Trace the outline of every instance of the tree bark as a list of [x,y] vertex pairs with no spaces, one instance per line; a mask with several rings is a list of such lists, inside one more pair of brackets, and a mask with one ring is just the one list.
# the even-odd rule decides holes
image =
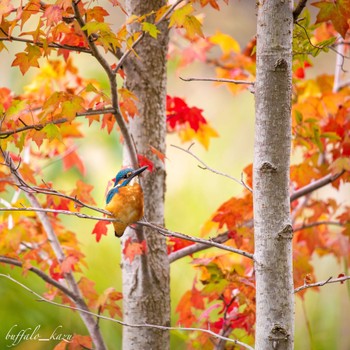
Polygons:
[[254,217],[255,239],[256,303],[257,308],[256,339],[255,349],[260,350],[292,349],[294,336],[294,308],[292,262],[292,241],[293,233],[290,216],[289,183],[290,150],[291,138],[291,93],[292,89],[291,76],[292,56],[293,0],[261,0],[258,4],[257,45],[257,74],[255,88],[256,112],[254,158]]
[[[166,86],[166,57],[168,46],[168,24],[165,20],[158,27],[161,32],[156,39],[146,35],[136,47],[137,56],[131,54],[127,59],[124,65],[126,73],[126,87],[138,97],[138,107],[140,115],[130,121],[130,130],[138,153],[146,156],[154,162],[155,167],[153,172],[145,174],[142,178],[145,202],[145,218],[149,221],[157,224],[164,225],[164,213],[165,173],[164,164],[150,152],[150,145],[165,154],[166,121],[165,116]],[[147,244],[147,252],[132,262],[124,258],[122,265],[123,277],[123,293],[124,321],[133,324],[149,323],[166,326],[170,325],[169,265],[165,238],[148,228],[138,228],[136,231],[128,228],[123,238],[123,245],[129,237],[140,241],[145,240]],[[147,328],[136,328],[124,327],[123,334],[123,350],[140,349],[164,350],[169,349],[169,332]],[[165,4],[165,0],[126,0],[126,10],[129,16],[147,14],[158,9]],[[138,23],[128,26],[130,33],[141,29]],[[125,151],[125,164],[131,163]],[[151,22],[151,17],[147,17],[147,21]]]

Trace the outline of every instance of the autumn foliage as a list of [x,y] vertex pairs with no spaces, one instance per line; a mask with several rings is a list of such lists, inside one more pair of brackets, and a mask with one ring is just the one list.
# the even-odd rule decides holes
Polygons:
[[[67,229],[61,221],[60,210],[80,215],[97,205],[92,195],[93,185],[84,182],[85,166],[76,146],[76,140],[83,138],[82,125],[97,124],[106,133],[119,133],[121,143],[124,139],[116,114],[120,114],[126,126],[131,118],[140,118],[136,96],[123,86],[124,72],[118,64],[123,52],[129,51],[134,54],[133,44],[142,35],[149,35],[157,41],[157,23],[169,9],[169,5],[148,16],[128,18],[141,25],[138,35],[129,35],[126,23],[117,28],[111,26],[112,14],[95,2],[76,2],[59,0],[46,4],[37,0],[24,1],[17,7],[10,1],[1,0],[0,5],[0,52],[16,42],[23,43],[13,59],[12,66],[23,74],[34,73],[33,77],[18,95],[6,87],[0,87],[0,136],[1,140],[0,175],[1,208],[34,207],[30,198],[34,195],[40,208],[54,210],[44,214],[61,247],[62,256],[58,256],[47,234],[47,228],[34,211],[5,211],[0,218],[0,254],[4,263],[20,262],[25,276],[35,267],[60,283],[71,273],[78,277],[78,286],[90,310],[118,318],[122,317],[120,302],[122,295],[110,287],[98,294],[94,282],[81,275],[82,268],[88,265],[75,233]],[[344,1],[322,1],[312,4],[319,10],[316,20],[311,20],[307,9],[296,22],[293,42],[294,56],[292,125],[293,129],[293,161],[290,187],[294,233],[294,286],[317,281],[310,259],[314,255],[333,255],[348,266],[350,261],[350,207],[334,198],[322,198],[313,194],[313,189],[300,195],[300,191],[327,178],[325,183],[337,190],[350,181],[350,84],[341,84],[333,74],[307,78],[315,57],[330,50],[341,50],[343,38],[347,38],[350,5]],[[220,335],[253,344],[255,317],[255,287],[253,263],[251,259],[215,248],[189,256],[196,275],[191,289],[185,292],[175,309],[180,326],[210,329]],[[224,84],[234,96],[251,88],[255,78],[255,37],[242,48],[236,38],[219,31],[209,37],[203,30],[201,7],[208,6],[216,10],[226,6],[227,1],[193,0],[180,5],[168,13],[169,25],[181,39],[170,42],[169,59],[177,63],[179,70],[196,61],[209,65],[218,79],[243,80],[248,84]],[[248,163],[243,172],[244,186],[240,196],[228,198],[209,218],[197,235],[206,238],[226,233],[226,245],[254,254],[254,237],[252,197],[252,165]],[[200,106],[192,106],[185,97],[168,95],[166,101],[167,133],[176,133],[182,143],[198,141],[205,149],[209,148],[211,140],[219,135]],[[95,51],[113,58],[103,70],[118,76],[117,101],[118,112],[110,89],[105,89],[99,81],[81,76],[77,64],[81,55],[96,55]],[[82,178],[67,188],[43,179],[42,167],[51,159],[59,159],[64,170],[75,167]],[[123,251],[124,258],[133,261],[138,255],[147,254],[146,243],[128,240]],[[167,157],[149,144],[150,155],[138,154],[140,166],[147,165],[152,172],[154,159],[165,161]],[[187,337],[190,348],[212,349],[209,335],[197,331],[196,336]],[[60,290],[47,283],[46,297],[70,305],[74,303]],[[97,244],[107,233],[108,221],[98,221],[91,232]],[[169,255],[195,243],[178,238],[169,238]],[[91,347],[91,339],[77,334],[70,348]],[[110,0],[114,11],[122,14],[126,11],[118,1]],[[61,343],[56,349],[65,349]],[[297,295],[304,297],[305,290]],[[339,269],[335,275],[345,272]]]

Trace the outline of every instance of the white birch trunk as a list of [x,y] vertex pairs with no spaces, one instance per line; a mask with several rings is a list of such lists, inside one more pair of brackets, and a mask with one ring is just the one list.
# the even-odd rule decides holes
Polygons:
[[[140,115],[130,121],[130,129],[138,153],[146,156],[154,161],[155,167],[152,173],[147,173],[142,179],[145,201],[145,216],[148,221],[164,226],[164,211],[165,173],[164,164],[151,153],[150,145],[165,154],[166,121],[165,116],[166,86],[166,56],[168,45],[168,24],[165,20],[159,27],[161,31],[156,40],[147,34],[136,47],[137,57],[132,54],[127,58],[124,66],[127,76],[127,88],[137,95],[139,100],[138,105]],[[170,320],[169,264],[165,238],[158,233],[146,228],[137,232],[139,240],[146,239],[148,252],[130,263],[129,260],[124,260],[122,265],[123,277],[123,295],[124,321],[131,324],[139,324],[146,323],[169,326]],[[169,332],[148,328],[136,328],[124,327],[123,334],[123,350],[147,349],[158,350],[164,350],[169,349]],[[155,11],[165,4],[165,0],[126,0],[126,9],[129,16],[133,14],[140,15]],[[130,236],[135,238],[135,231],[127,229],[123,237],[123,243]],[[127,28],[133,32],[139,29],[138,24],[133,24]],[[125,162],[130,164],[125,154]]]
[[256,350],[284,350],[293,349],[294,327],[294,304],[292,262],[292,240],[293,234],[290,217],[289,176],[291,133],[291,91],[292,87],[291,74],[292,52],[293,10],[293,0],[260,0],[258,4],[257,45],[257,73],[255,89],[256,107],[255,141],[254,156],[254,210],[256,290],[257,319],[256,328]]

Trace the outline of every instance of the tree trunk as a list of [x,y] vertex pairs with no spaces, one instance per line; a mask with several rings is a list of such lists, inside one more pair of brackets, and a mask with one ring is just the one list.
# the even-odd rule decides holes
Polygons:
[[260,350],[292,349],[294,336],[294,304],[292,262],[292,240],[293,234],[290,217],[289,176],[291,132],[291,90],[292,86],[291,77],[292,52],[293,10],[293,0],[263,0],[258,2],[257,45],[257,74],[255,87],[256,113],[254,157],[254,208],[256,291],[257,319],[256,328],[256,344],[255,349]]
[[[154,162],[155,167],[153,172],[145,174],[142,178],[142,184],[145,200],[145,218],[149,221],[157,224],[164,225],[164,211],[165,173],[164,164],[150,152],[150,145],[165,154],[166,121],[165,116],[166,86],[166,57],[168,45],[168,24],[165,20],[159,27],[161,31],[156,40],[147,34],[136,47],[137,57],[131,53],[124,65],[127,77],[126,85],[138,98],[138,107],[140,114],[130,121],[130,130],[138,153],[146,156]],[[122,268],[123,272],[123,293],[124,321],[132,324],[149,323],[166,326],[170,325],[169,263],[167,253],[165,238],[152,230],[146,228],[137,230],[127,229],[123,239],[123,245],[130,236],[133,240],[146,240],[147,246],[147,252],[130,263],[128,259],[123,260]],[[140,349],[165,350],[169,348],[169,332],[147,328],[136,328],[124,327],[123,336],[123,350]],[[126,8],[128,15],[141,15],[155,11],[165,4],[165,0],[126,0]],[[139,24],[132,24],[127,28],[132,32],[139,30]],[[125,153],[125,162],[130,165],[129,156]],[[152,21],[148,16],[147,21]]]

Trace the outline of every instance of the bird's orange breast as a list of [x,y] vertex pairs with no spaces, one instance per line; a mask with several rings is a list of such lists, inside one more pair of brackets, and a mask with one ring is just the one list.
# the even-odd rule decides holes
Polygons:
[[118,193],[116,193],[106,207],[106,210],[112,213],[114,218],[118,219],[120,221],[113,222],[115,233],[118,237],[122,236],[127,226],[139,220],[143,217],[144,205],[143,194],[141,186],[137,183],[133,184],[135,185],[130,186],[120,187]]

